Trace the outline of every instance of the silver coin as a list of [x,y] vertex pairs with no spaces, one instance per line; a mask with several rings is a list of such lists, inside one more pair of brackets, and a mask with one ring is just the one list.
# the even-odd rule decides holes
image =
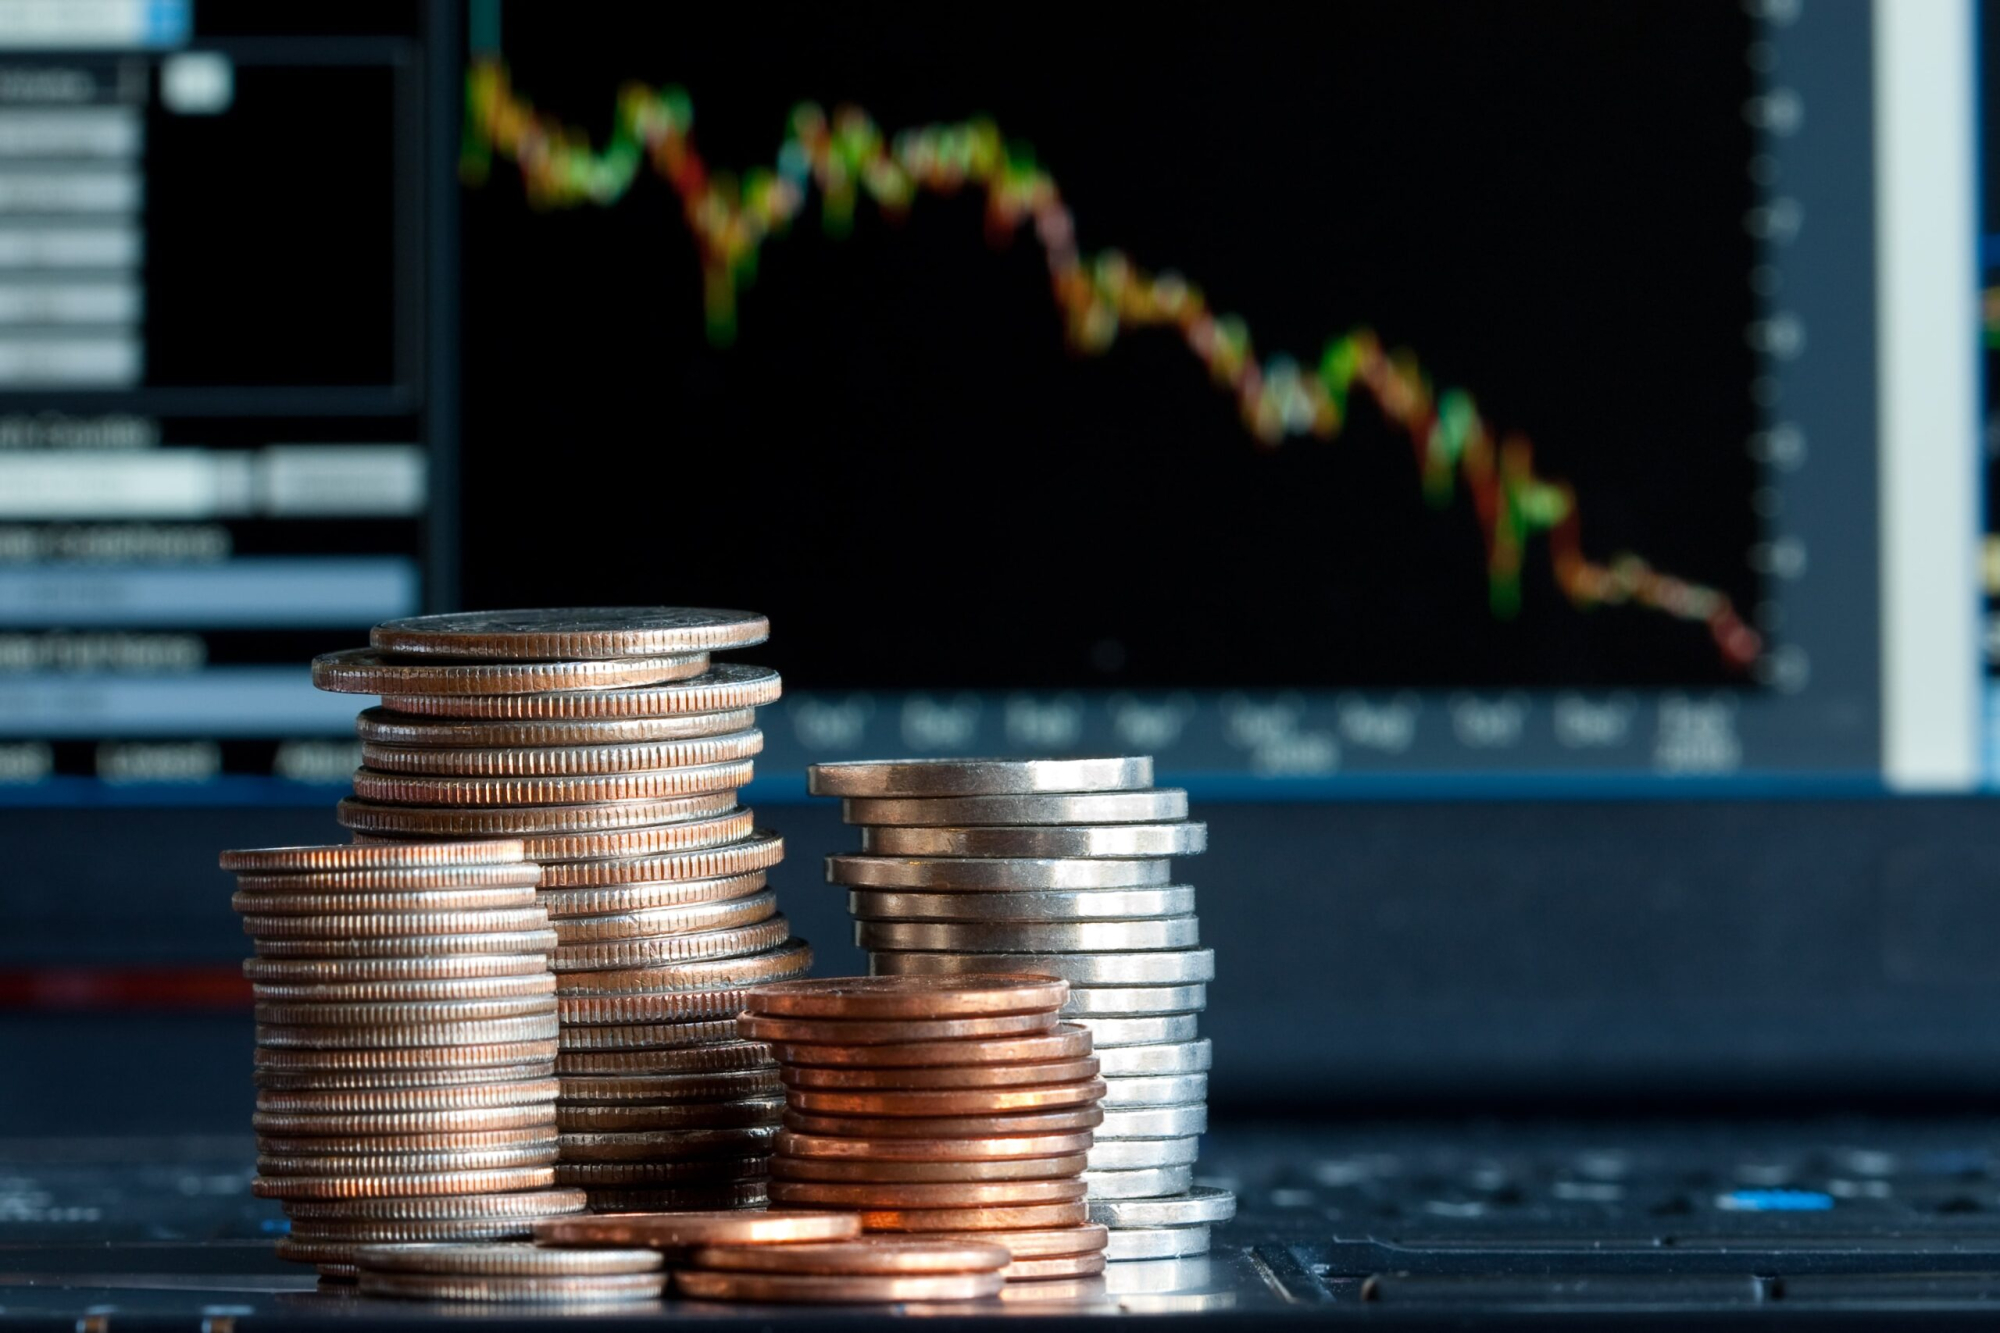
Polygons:
[[1214,953],[1211,948],[1133,952],[1059,953],[949,953],[893,952],[878,955],[870,961],[878,975],[948,975],[994,973],[1022,973],[1054,976],[1079,986],[1170,986],[1214,980]]
[[1118,1048],[1099,1057],[1102,1076],[1155,1076],[1206,1072],[1212,1067],[1212,1044],[1207,1038],[1194,1041]]
[[1081,1177],[1088,1189],[1089,1200],[1121,1200],[1156,1197],[1181,1194],[1192,1187],[1192,1165],[1173,1166],[1125,1170],[1094,1171],[1086,1170]]
[[1205,1254],[1210,1248],[1210,1230],[1208,1226],[1112,1228],[1104,1254],[1108,1262],[1173,1259]]
[[[629,743],[700,738],[744,730],[755,726],[755,708],[746,707],[662,717],[557,719],[544,721],[468,720],[399,714],[382,706],[361,711],[356,720],[356,731],[364,743],[451,748],[488,748]],[[754,672],[775,677],[771,671],[725,663],[713,665],[705,680],[729,671]]]
[[808,769],[808,790],[812,795],[848,797],[918,797],[1141,790],[1152,785],[1152,761],[1149,756],[1057,759],[1015,759],[995,758],[850,761],[811,765]]
[[1208,1075],[1204,1072],[1147,1076],[1123,1076],[1104,1079],[1107,1089],[1099,1104],[1107,1109],[1177,1105],[1205,1099],[1208,1088]]
[[1099,1051],[1110,1048],[1192,1041],[1198,1034],[1198,1016],[1193,1014],[1170,1014],[1127,1017],[1106,1017],[1074,1016],[1064,1020],[1088,1029],[1092,1033],[1093,1047]]
[[[1219,1278],[1210,1258],[1204,1254],[1190,1257],[1125,1261],[1104,1274],[1108,1295],[1138,1298],[1171,1297],[1214,1285]],[[1211,1294],[1233,1298],[1233,1290]]]
[[1199,1012],[1205,1009],[1207,987],[1199,982],[1185,985],[1148,987],[1130,986],[1096,987],[1072,987],[1061,1011],[1066,1016],[1132,1016]]
[[1130,1170],[1174,1166],[1191,1166],[1198,1159],[1199,1137],[1099,1140],[1088,1150],[1086,1170],[1091,1172]]
[[1197,821],[1161,824],[923,828],[874,826],[862,828],[862,853],[873,855],[927,857],[1029,858],[1037,857],[1128,858],[1156,858],[1200,853],[1206,849],[1206,825]]
[[1165,859],[1082,860],[1054,858],[903,858],[837,855],[826,858],[826,879],[831,883],[861,888],[956,891],[1075,890],[1170,885],[1173,866]]
[[1189,1105],[1103,1111],[1102,1123],[1093,1131],[1096,1143],[1120,1139],[1178,1139],[1204,1134],[1207,1129],[1207,1109],[1204,1102]]
[[1171,885],[1159,888],[947,893],[851,890],[848,899],[850,914],[858,920],[902,921],[1019,922],[1108,921],[1185,915],[1195,911],[1195,890],[1189,885]]
[[531,661],[555,658],[612,659],[732,649],[756,645],[768,639],[768,619],[760,614],[735,610],[671,607],[585,607],[458,612],[392,619],[375,626],[369,637],[373,648],[398,653],[500,661]]
[[1236,1198],[1229,1190],[1195,1185],[1182,1194],[1164,1198],[1105,1200],[1089,1200],[1090,1221],[1110,1227],[1178,1227],[1214,1224],[1230,1220],[1236,1213]]
[[843,820],[852,825],[908,826],[1059,825],[1152,823],[1185,819],[1189,810],[1186,792],[1177,788],[1155,790],[913,798],[850,799],[843,801]]
[[903,950],[1025,953],[1130,951],[1184,949],[1199,944],[1199,918],[1189,915],[1154,919],[1069,922],[938,922],[860,921],[854,925],[856,945],[867,950]]

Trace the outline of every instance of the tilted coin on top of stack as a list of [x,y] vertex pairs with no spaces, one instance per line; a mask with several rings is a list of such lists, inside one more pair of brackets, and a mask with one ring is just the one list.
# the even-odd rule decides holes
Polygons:
[[1195,1030],[1214,971],[1213,950],[1200,948],[1193,887],[1172,882],[1170,857],[1204,851],[1206,826],[1188,821],[1185,791],[1153,788],[1150,757],[1061,759],[889,760],[819,764],[808,770],[811,793],[842,797],[844,819],[862,828],[862,854],[828,857],[828,880],[848,887],[857,943],[869,951],[873,973],[913,977],[1017,973],[1053,975],[1070,983],[1063,1018],[1090,1031],[1106,1092],[1086,1175],[1092,1218],[1110,1227],[1109,1259],[1157,1259],[1206,1252],[1210,1223],[1233,1216],[1233,1197],[1191,1185],[1199,1136],[1205,1129],[1210,1044]]
[[326,1278],[352,1277],[359,1248],[384,1241],[513,1239],[526,1236],[535,1220],[582,1210],[583,1192],[555,1188],[557,1003],[548,957],[557,940],[534,896],[539,871],[517,839],[399,846],[302,846],[224,852],[220,864],[238,875],[234,902],[257,955],[243,965],[256,997],[257,1195],[281,1200],[292,1224],[279,1249],[282,1257],[318,1265]]
[[745,985],[804,974],[812,954],[790,931],[765,878],[784,846],[736,802],[762,744],[753,709],[779,697],[780,677],[767,668],[709,661],[709,651],[762,643],[769,623],[755,613],[660,607],[502,611],[416,617],[376,626],[369,647],[316,658],[313,678],[324,689],[381,696],[357,721],[364,761],[338,817],[363,842],[501,835],[519,837],[542,868],[536,900],[552,921],[560,1037],[557,1182],[585,1189],[595,1209],[752,1206],[765,1201],[765,1164],[781,1107],[775,1068],[763,1046],[738,1039],[733,1024]]
[[999,1275],[1008,1282],[1077,1278],[1102,1271],[1107,1231],[1089,1222],[1083,1172],[1104,1089],[1086,1030],[1058,1022],[1068,985],[1047,976],[877,977],[786,982],[750,988],[739,1026],[746,1038],[768,1043],[780,1065],[787,1106],[772,1164],[771,1198],[784,1205],[855,1210],[864,1229],[942,1241],[977,1241],[1002,1246],[1010,1259]]

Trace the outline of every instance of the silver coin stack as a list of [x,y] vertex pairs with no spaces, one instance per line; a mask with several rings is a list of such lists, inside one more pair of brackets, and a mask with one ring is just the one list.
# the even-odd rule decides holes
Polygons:
[[325,689],[382,696],[358,721],[364,763],[338,816],[359,840],[418,841],[441,837],[518,836],[541,868],[537,901],[555,932],[560,1149],[555,1182],[586,1189],[592,1209],[614,1211],[755,1206],[766,1201],[769,1152],[782,1109],[776,1066],[765,1046],[740,1040],[734,1028],[743,986],[803,975],[812,955],[779,912],[766,872],[782,858],[783,842],[736,802],[762,744],[753,708],[779,697],[778,673],[762,667],[710,662],[709,651],[762,643],[769,624],[755,613],[656,607],[483,612],[410,618],[375,626],[369,648],[316,658],[314,680]]
[[1089,1028],[1107,1090],[1086,1173],[1092,1220],[1111,1228],[1107,1260],[1175,1259],[1208,1250],[1210,1224],[1234,1215],[1233,1195],[1192,1185],[1199,1135],[1205,1131],[1210,1043],[1196,1032],[1214,967],[1213,950],[1200,948],[1193,887],[1173,883],[1170,857],[1205,850],[1206,826],[1188,821],[1185,791],[1153,789],[1150,757],[1073,759],[901,760],[829,763],[808,770],[812,794],[843,797],[843,818],[862,829],[862,854],[828,857],[828,879],[848,887],[857,940],[876,975],[1013,973],[1058,976],[1072,985],[1063,1018]]

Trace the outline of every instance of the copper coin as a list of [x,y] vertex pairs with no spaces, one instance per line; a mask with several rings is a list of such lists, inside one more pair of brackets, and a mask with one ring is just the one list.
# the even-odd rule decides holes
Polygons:
[[254,1057],[258,1069],[288,1070],[371,1071],[421,1070],[517,1065],[534,1062],[554,1062],[558,1043],[551,1040],[479,1045],[461,1045],[360,1050],[336,1050],[259,1047]]
[[374,1174],[410,1174],[519,1168],[554,1165],[559,1147],[552,1136],[548,1141],[507,1146],[345,1156],[314,1154],[281,1154],[260,1152],[255,1163],[259,1178],[352,1176]]
[[[313,1092],[449,1090],[487,1084],[512,1084],[554,1077],[554,1056],[542,1060],[508,1064],[394,1069],[364,1068],[334,1069],[266,1067],[261,1061],[253,1073],[253,1083],[260,1089],[289,1092]],[[419,1103],[413,1110],[428,1105],[449,1106],[449,1101]]]
[[1054,1009],[1039,1012],[954,1018],[885,1020],[784,1018],[746,1012],[739,1020],[739,1028],[744,1038],[761,1041],[843,1046],[956,1040],[998,1036],[1014,1036],[1052,1030],[1058,1022]]
[[772,1199],[781,1204],[869,1209],[946,1209],[1004,1207],[1072,1203],[1083,1199],[1087,1188],[1080,1179],[908,1183],[890,1182],[822,1182],[776,1178],[769,1185]]
[[894,1138],[956,1138],[1037,1136],[1089,1130],[1102,1123],[1104,1113],[1094,1105],[1080,1108],[998,1115],[947,1117],[890,1117],[832,1116],[787,1110],[783,1123],[788,1130],[811,1135],[830,1135],[869,1139]]
[[763,1180],[767,1174],[767,1158],[761,1152],[753,1155],[696,1157],[682,1160],[664,1160],[578,1163],[559,1162],[553,1169],[557,1183],[576,1186],[650,1186],[693,1183],[714,1184],[744,1180]]
[[995,1064],[1021,1064],[1082,1059],[1092,1054],[1091,1031],[1077,1024],[1062,1024],[1045,1034],[1003,1038],[931,1042],[909,1042],[864,1046],[840,1046],[793,1042],[771,1043],[774,1056],[788,1065],[840,1068],[922,1069],[936,1067],[971,1067]]
[[733,733],[698,738],[584,746],[487,747],[466,749],[398,746],[363,742],[363,764],[372,771],[407,775],[496,777],[601,775],[724,762],[756,755],[763,749],[763,733],[753,728]]
[[517,863],[525,860],[525,850],[517,840],[491,840],[475,842],[438,843],[417,847],[389,846],[307,845],[223,851],[218,860],[224,871],[289,873],[370,869],[487,865]]
[[359,1114],[443,1110],[554,1103],[560,1087],[554,1078],[533,1079],[454,1086],[376,1089],[314,1089],[295,1091],[259,1091],[256,1110],[271,1113],[338,1113]]
[[545,948],[538,947],[532,951],[512,954],[376,957],[341,959],[319,958],[295,959],[248,958],[242,965],[243,974],[254,983],[309,985],[333,984],[354,985],[387,982],[454,980],[545,974],[549,971]]
[[635,967],[751,953],[775,947],[790,938],[789,922],[784,916],[774,916],[752,924],[666,936],[594,944],[564,945],[556,948],[551,955],[551,969],[557,972],[630,969]]
[[539,1125],[554,1126],[556,1105],[549,1100],[529,1104],[365,1113],[253,1111],[252,1124],[257,1132],[293,1136],[327,1135],[356,1136],[520,1128]]
[[776,1125],[761,1125],[622,1132],[573,1132],[560,1135],[561,1160],[565,1163],[643,1163],[745,1155],[767,1151],[776,1135]]
[[433,980],[281,983],[258,983],[252,988],[259,1001],[293,1003],[409,1003],[512,998],[555,995],[557,982],[553,974],[540,970],[515,976],[447,978]]
[[566,1105],[557,1107],[557,1127],[568,1133],[590,1133],[650,1131],[778,1125],[783,1105],[781,1098],[742,1098],[734,1101],[618,1106]]
[[660,1296],[665,1288],[665,1273],[654,1273],[561,1277],[495,1277],[378,1272],[362,1266],[358,1278],[360,1294],[369,1296],[446,1301],[563,1302],[616,1302],[646,1300]]
[[734,1273],[683,1269],[673,1275],[676,1292],[695,1299],[732,1300],[777,1303],[885,1303],[971,1300],[996,1295],[1004,1284],[997,1272],[903,1276]]
[[282,896],[321,894],[362,894],[534,887],[539,879],[539,866],[517,859],[513,862],[496,864],[385,866],[306,871],[237,873],[237,889],[243,893]]
[[664,717],[762,705],[778,698],[782,685],[777,673],[761,667],[721,662],[698,676],[654,687],[560,691],[531,695],[470,695],[384,696],[383,706],[401,714],[480,720],[571,720]]
[[[1087,1224],[1037,1229],[1007,1229],[982,1232],[979,1237],[981,1243],[998,1245],[1007,1249],[1014,1260],[1041,1258],[1103,1252],[1108,1244],[1109,1229],[1100,1224]],[[955,1239],[960,1233],[940,1232],[936,1233],[903,1233],[914,1239]]]
[[459,955],[551,953],[557,945],[554,930],[504,931],[469,930],[463,933],[377,936],[362,938],[311,938],[295,939],[255,938],[253,946],[259,958],[306,959],[364,959],[375,962],[383,959],[428,958],[434,955]]
[[735,1035],[734,1022],[727,1019],[714,1019],[655,1024],[566,1025],[559,1040],[563,1051],[604,1051],[672,1047],[711,1042],[734,1041]]
[[469,1244],[401,1244],[363,1247],[356,1260],[364,1268],[378,1272],[449,1274],[469,1276],[585,1276],[659,1272],[664,1266],[661,1255],[654,1249],[624,1248],[546,1248],[534,1246]]
[[769,868],[783,859],[783,837],[767,829],[756,829],[740,840],[724,845],[598,860],[572,861],[543,865],[541,883],[544,888],[599,887],[630,883],[721,878]]
[[973,1089],[917,1090],[858,1090],[786,1089],[787,1106],[804,1113],[844,1116],[931,1117],[997,1115],[1095,1104],[1105,1093],[1106,1083],[1093,1078],[1064,1084]]
[[366,768],[356,770],[352,781],[356,799],[390,804],[495,807],[554,805],[680,796],[736,790],[749,782],[755,769],[752,760],[739,760],[676,768],[601,775],[476,778],[412,776],[382,773]]
[[1089,1220],[1088,1203],[1079,1200],[1071,1202],[1006,1206],[939,1208],[888,1207],[863,1209],[861,1215],[864,1229],[871,1231],[916,1232],[944,1232],[1059,1227],[1081,1224]]
[[504,1129],[465,1131],[444,1131],[358,1136],[286,1136],[258,1135],[258,1152],[278,1156],[340,1156],[382,1158],[413,1152],[473,1151],[533,1144],[554,1144],[559,1125],[535,1125]]
[[695,1269],[714,1271],[835,1275],[949,1274],[994,1272],[1007,1266],[1013,1257],[1003,1248],[972,1241],[912,1240],[886,1235],[824,1241],[783,1244],[710,1243],[693,1250],[686,1262]]
[[1001,1137],[897,1138],[872,1140],[834,1135],[804,1133],[787,1128],[776,1139],[776,1152],[794,1157],[824,1160],[900,1162],[954,1162],[1053,1157],[1086,1152],[1093,1143],[1089,1131]]
[[[436,913],[536,907],[535,889],[529,886],[509,888],[471,888],[404,891],[326,892],[255,892],[242,889],[232,895],[231,907],[244,917],[296,915],[325,916],[361,913]],[[539,866],[508,868],[531,870],[538,879]]]
[[1106,1302],[1111,1298],[1105,1278],[1101,1275],[1033,1280],[1016,1280],[1008,1277],[1003,1269],[1004,1284],[998,1298],[1005,1306],[1022,1306],[1038,1304],[1078,1305]]
[[313,684],[324,691],[404,698],[411,695],[474,696],[536,694],[557,691],[651,685],[696,677],[708,668],[707,654],[695,653],[609,660],[461,663],[397,661],[375,648],[339,650],[314,657],[311,665]]
[[739,898],[766,887],[768,875],[760,870],[716,879],[648,882],[593,888],[565,889],[542,889],[536,900],[552,918],[585,917]]
[[284,1199],[403,1198],[547,1189],[556,1183],[557,1167],[539,1166],[493,1170],[476,1170],[385,1175],[371,1173],[340,1177],[256,1178],[251,1184],[255,1197]]
[[934,1183],[1057,1179],[1077,1176],[1087,1168],[1087,1156],[1081,1153],[1058,1156],[937,1162],[911,1161],[878,1161],[774,1155],[771,1166],[774,1177],[792,1180],[865,1183]]
[[759,1043],[729,1041],[697,1045],[665,1048],[598,1052],[570,1051],[558,1054],[555,1072],[564,1076],[735,1072],[755,1068],[768,1068],[772,1063],[768,1048]]
[[531,904],[512,908],[439,912],[367,912],[321,915],[244,916],[241,920],[245,932],[258,937],[260,945],[277,939],[326,939],[343,940],[388,936],[454,934],[464,932],[522,932],[548,928],[546,913]]
[[507,1018],[479,1021],[401,1024],[395,1026],[335,1027],[259,1024],[255,1026],[255,1041],[262,1047],[350,1050],[522,1042],[556,1038],[558,1026],[552,1004],[545,1015],[523,1018]]
[[1074,1060],[1030,1063],[909,1068],[823,1067],[788,1064],[780,1074],[788,1089],[853,1090],[911,1089],[916,1090],[973,1089],[1062,1084],[1092,1079],[1100,1072],[1095,1057]]
[[573,945],[680,934],[753,924],[776,915],[776,893],[768,889],[742,897],[594,916],[558,918],[552,924],[561,945]]
[[644,992],[613,996],[564,996],[559,1004],[558,1015],[565,1024],[584,1026],[726,1021],[732,1024],[742,1009],[743,989]]
[[738,1100],[748,1097],[767,1097],[780,1091],[775,1069],[755,1068],[747,1070],[682,1074],[562,1077],[562,1100],[568,1104],[620,1104]]
[[1015,1015],[1059,1008],[1067,997],[1067,983],[1045,977],[988,975],[971,978],[930,976],[918,977],[859,977],[795,980],[755,988],[750,1009],[759,1015],[848,1020],[898,1020]]
[[792,937],[770,949],[730,957],[683,960],[646,967],[565,973],[557,981],[558,996],[609,996],[656,992],[731,989],[804,972],[812,964],[812,950],[806,941]]
[[751,612],[702,608],[647,606],[558,608],[452,612],[407,617],[383,622],[371,630],[369,643],[378,650],[416,656],[515,662],[577,658],[589,660],[707,652],[756,645],[769,637],[768,618]]
[[[742,707],[654,718],[620,718],[532,721],[434,719],[397,713],[387,708],[377,707],[365,710],[356,718],[356,730],[362,742],[386,745],[471,749],[529,746],[589,746],[693,738],[742,731],[755,725],[755,709]],[[724,664],[710,672],[729,669],[734,664]]]
[[288,1201],[284,1211],[295,1222],[337,1224],[365,1222],[387,1223],[534,1218],[579,1211],[586,1206],[586,1197],[580,1190],[539,1188],[515,1192],[467,1194],[448,1196],[360,1198]]
[[254,1018],[261,1024],[317,1026],[344,1026],[401,1025],[432,1022],[458,1022],[553,1015],[557,1012],[554,995],[485,1000],[337,1004],[325,1003],[290,1004],[261,1002],[254,1005]]
[[429,840],[499,833],[520,833],[525,855],[534,861],[591,856],[636,855],[677,845],[670,841],[678,824],[728,813],[737,805],[734,790],[705,794],[583,804],[482,808],[384,804],[344,797],[336,806],[336,821],[354,832],[359,846],[431,845]]
[[775,1209],[756,1213],[729,1211],[663,1214],[620,1214],[548,1219],[533,1226],[535,1240],[546,1245],[641,1245],[664,1249],[680,1249],[695,1246],[794,1246],[805,1243],[851,1239],[861,1234],[860,1222],[852,1213],[814,1210]]
[[592,1185],[586,1192],[593,1212],[605,1214],[760,1209],[769,1203],[765,1177],[735,1181],[697,1182],[632,1187]]

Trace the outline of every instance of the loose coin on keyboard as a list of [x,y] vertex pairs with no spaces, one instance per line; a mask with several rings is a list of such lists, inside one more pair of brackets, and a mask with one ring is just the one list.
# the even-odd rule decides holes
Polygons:
[[1066,759],[914,759],[875,761],[850,761],[816,764],[808,767],[808,790],[812,795],[850,797],[915,797],[1135,790],[1152,786],[1151,757],[1106,757]]
[[1067,986],[1044,977],[996,975],[969,980],[961,979],[866,977],[791,981],[754,988],[751,1007],[758,1016],[837,1019],[902,1020],[1017,1014],[1057,1008],[1066,996]]
[[384,652],[461,659],[526,662],[571,658],[614,659],[720,651],[762,644],[769,636],[767,617],[735,609],[656,607],[596,607],[454,612],[402,618],[381,622],[370,631],[370,645]]
[[854,928],[855,944],[868,951],[957,951],[987,953],[1091,952],[1184,949],[1200,944],[1198,919],[1193,915],[1136,920],[1037,922],[1000,921],[954,922],[857,921]]
[[937,827],[992,825],[1059,825],[1111,823],[1155,823],[1185,819],[1189,809],[1185,791],[1176,789],[916,798],[856,798],[843,801],[843,819],[847,824]]
[[1172,862],[1164,858],[1087,860],[1041,857],[899,857],[840,854],[826,857],[827,882],[849,887],[970,892],[1031,890],[1067,890],[1165,886],[1172,882]]
[[1117,1170],[1086,1171],[1081,1178],[1088,1188],[1091,1199],[1135,1199],[1180,1194],[1192,1188],[1192,1164],[1176,1166]]
[[1201,853],[1206,847],[1206,825],[1196,822],[1143,825],[1001,826],[938,828],[875,826],[862,828],[862,854],[876,856],[905,857],[1022,858],[1074,857],[1085,858],[1158,858]]
[[1019,953],[1003,952],[972,954],[908,952],[884,953],[870,960],[879,975],[957,975],[999,972],[1057,977],[1079,986],[1172,986],[1213,980],[1215,968],[1214,950],[1200,949],[1073,953]]
[[851,1239],[862,1234],[859,1218],[851,1212],[793,1209],[774,1209],[751,1213],[733,1211],[668,1214],[619,1214],[547,1219],[533,1225],[535,1240],[547,1245],[579,1246],[598,1245],[641,1245],[674,1250],[697,1246],[796,1246],[810,1243]]
[[848,894],[849,912],[859,921],[1013,922],[1102,921],[1184,916],[1195,910],[1195,892],[1191,886],[1177,885],[1148,889],[1116,889],[958,893],[854,890]]

